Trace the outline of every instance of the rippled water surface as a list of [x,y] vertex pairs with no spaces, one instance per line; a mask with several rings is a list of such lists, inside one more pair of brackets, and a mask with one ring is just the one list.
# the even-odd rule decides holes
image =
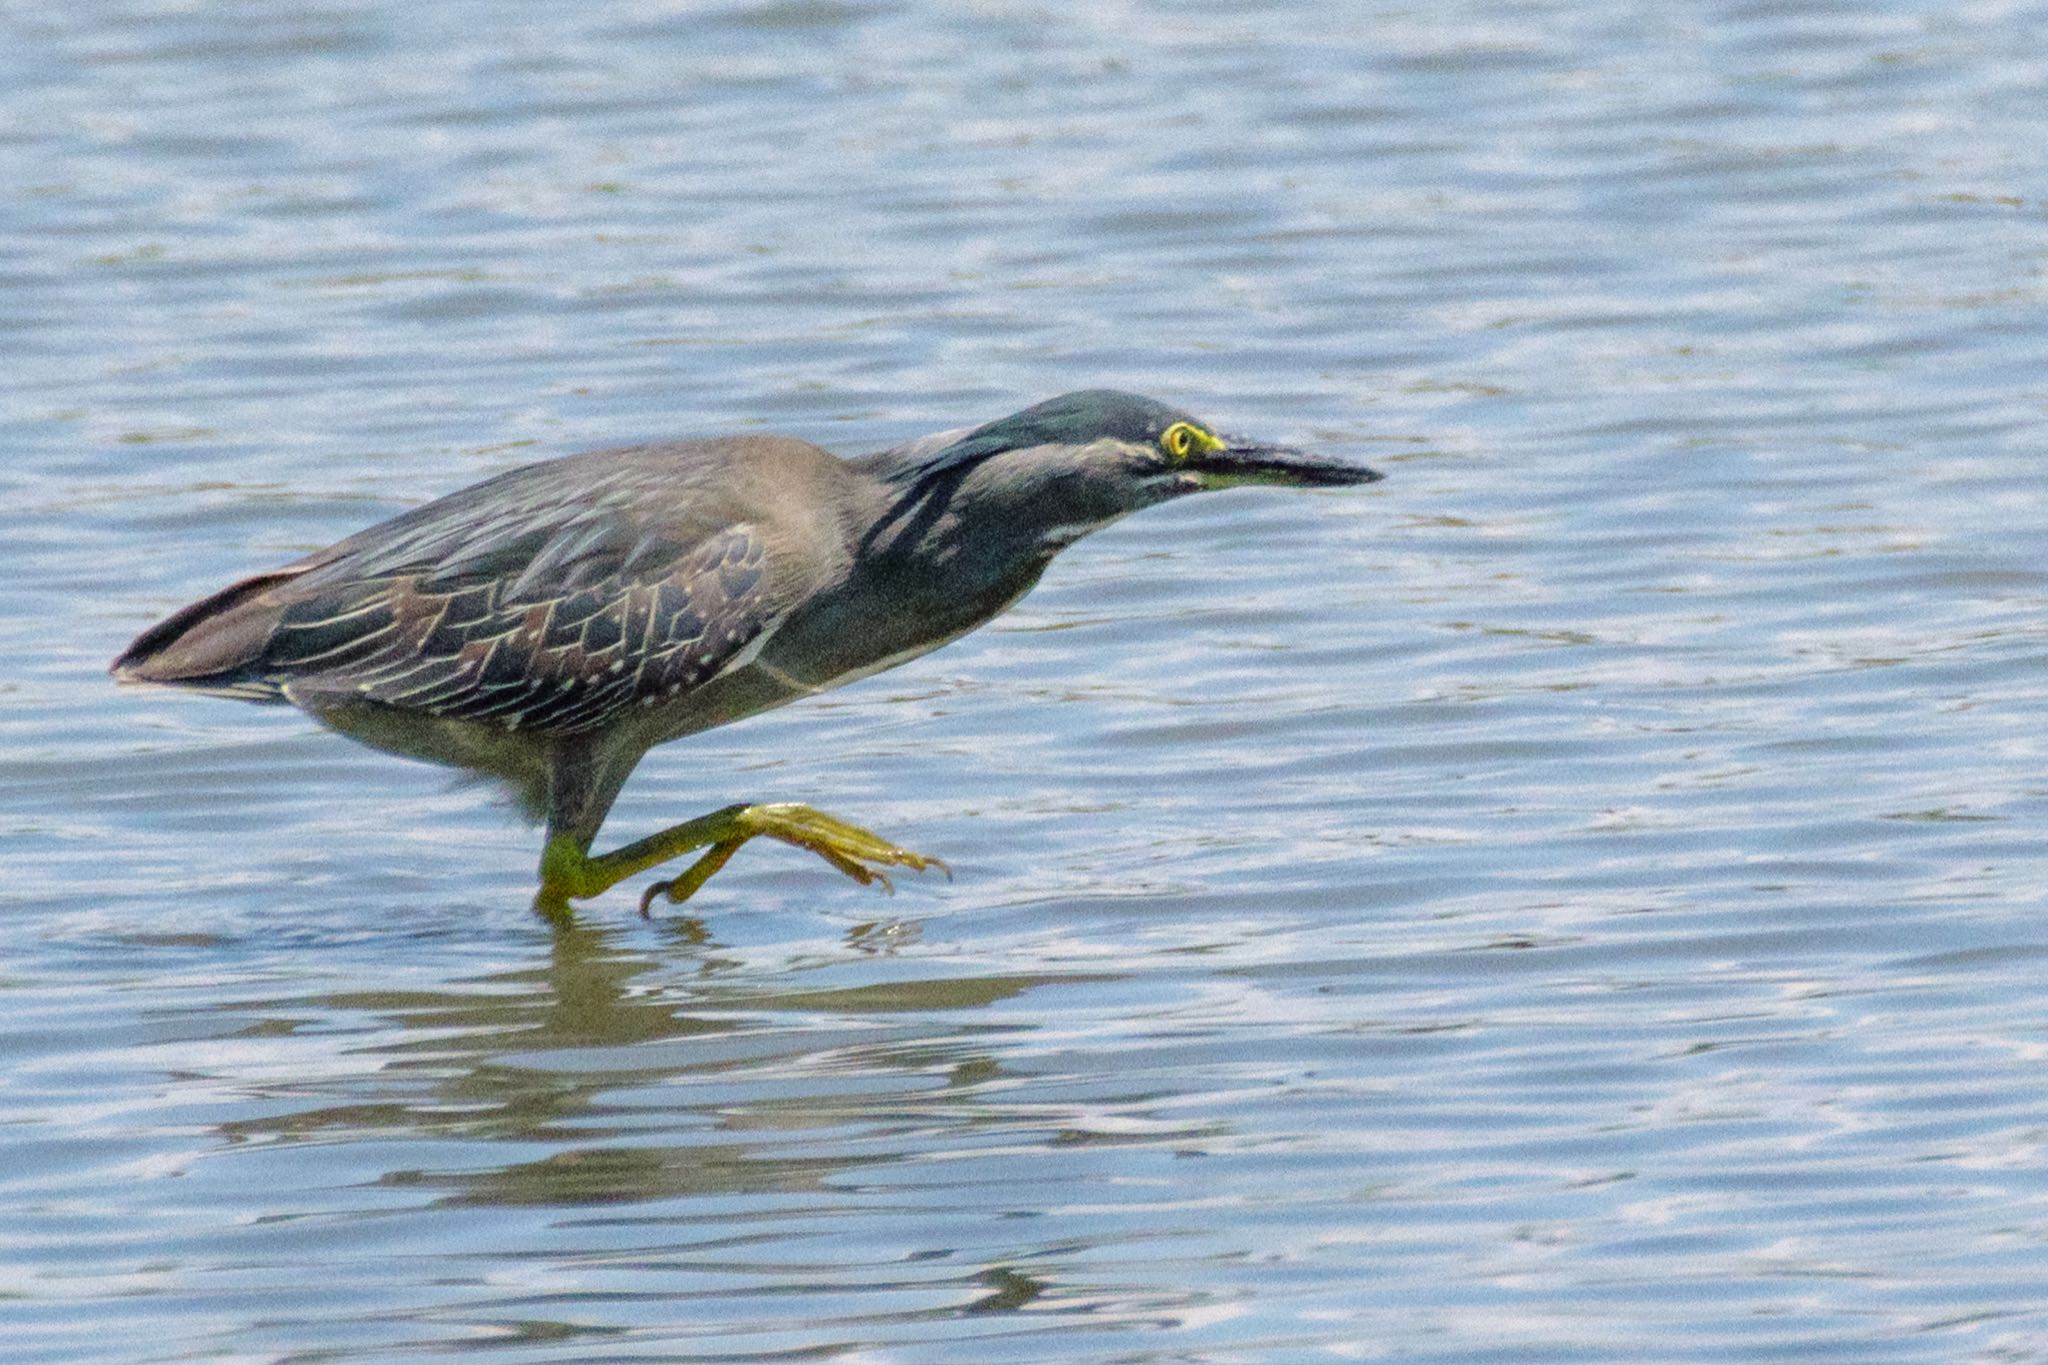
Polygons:
[[[8,6],[0,49],[0,415],[0,1210],[0,1355],[42,1362],[500,1360],[521,1362],[2048,1361],[2048,504],[2042,11],[2000,4],[976,4],[160,3]],[[642,923],[622,887],[557,936],[525,910],[539,839],[484,791],[355,747],[292,712],[112,689],[103,666],[135,631],[186,600],[500,468],[646,434],[776,429],[856,452],[1095,383],[1156,393],[1224,425],[1373,462],[1391,477],[1366,491],[1213,496],[1150,512],[1081,544],[999,624],[896,673],[654,753],[611,818],[620,839],[733,799],[809,799],[953,863],[883,899],[787,848],[749,848],[689,909]]]

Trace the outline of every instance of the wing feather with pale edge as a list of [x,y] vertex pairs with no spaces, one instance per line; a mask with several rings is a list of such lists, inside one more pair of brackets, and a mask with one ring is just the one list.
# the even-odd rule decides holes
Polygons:
[[745,522],[683,537],[632,512],[646,489],[626,485],[537,507],[533,502],[486,518],[412,515],[333,548],[282,588],[278,624],[249,670],[279,688],[355,695],[405,710],[566,734],[601,727],[631,709],[687,693],[715,676],[774,624],[764,535]]

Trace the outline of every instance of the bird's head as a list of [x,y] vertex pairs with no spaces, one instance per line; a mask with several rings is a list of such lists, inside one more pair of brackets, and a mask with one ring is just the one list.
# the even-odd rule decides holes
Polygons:
[[919,479],[951,473],[976,486],[980,498],[1007,504],[1019,520],[1044,520],[1048,539],[1062,543],[1128,513],[1189,493],[1242,486],[1333,487],[1370,483],[1384,477],[1374,470],[1289,448],[1222,434],[1193,416],[1152,399],[1113,390],[1087,390],[1062,395],[980,427],[925,440],[902,450],[898,472]]

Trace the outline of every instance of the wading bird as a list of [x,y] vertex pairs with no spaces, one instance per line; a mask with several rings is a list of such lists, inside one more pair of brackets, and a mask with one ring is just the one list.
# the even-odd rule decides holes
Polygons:
[[862,883],[938,862],[801,804],[735,804],[597,856],[589,849],[627,778],[649,748],[853,681],[922,655],[994,618],[1030,589],[1060,549],[1127,514],[1186,494],[1241,485],[1353,486],[1380,478],[1374,470],[1220,435],[1188,414],[1137,395],[1097,389],[1057,397],[1003,419],[847,460],[801,440],[752,434],[593,451],[514,469],[404,513],[285,566],[232,584],[146,630],[111,666],[117,679],[299,707],[335,730],[381,749],[501,780],[546,827],[535,909],[563,922],[570,904],[687,853],[704,850],[681,875],[649,886],[640,904],[688,898],[749,839],[762,834],[808,849]]

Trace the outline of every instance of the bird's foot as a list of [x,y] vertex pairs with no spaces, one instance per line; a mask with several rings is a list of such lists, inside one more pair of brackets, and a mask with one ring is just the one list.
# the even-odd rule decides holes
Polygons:
[[680,877],[651,884],[641,896],[641,915],[647,917],[656,898],[664,897],[674,904],[685,901],[728,861],[746,839],[764,835],[813,852],[847,876],[866,886],[879,882],[886,893],[894,889],[886,867],[906,867],[919,872],[935,867],[951,877],[951,870],[942,860],[902,848],[869,831],[799,803],[777,803],[746,806],[727,812],[735,829],[710,847]]
[[900,866],[919,871],[935,867],[952,875],[943,861],[898,847],[875,834],[802,804],[732,805],[598,856],[589,855],[586,842],[566,833],[551,835],[543,854],[534,909],[559,924],[571,922],[570,901],[596,896],[624,879],[694,851],[703,850],[682,875],[651,885],[641,897],[641,914],[647,915],[657,897],[677,904],[689,898],[750,839],[764,835],[813,852],[846,875],[865,885],[880,882],[886,890],[894,890],[886,869]]

